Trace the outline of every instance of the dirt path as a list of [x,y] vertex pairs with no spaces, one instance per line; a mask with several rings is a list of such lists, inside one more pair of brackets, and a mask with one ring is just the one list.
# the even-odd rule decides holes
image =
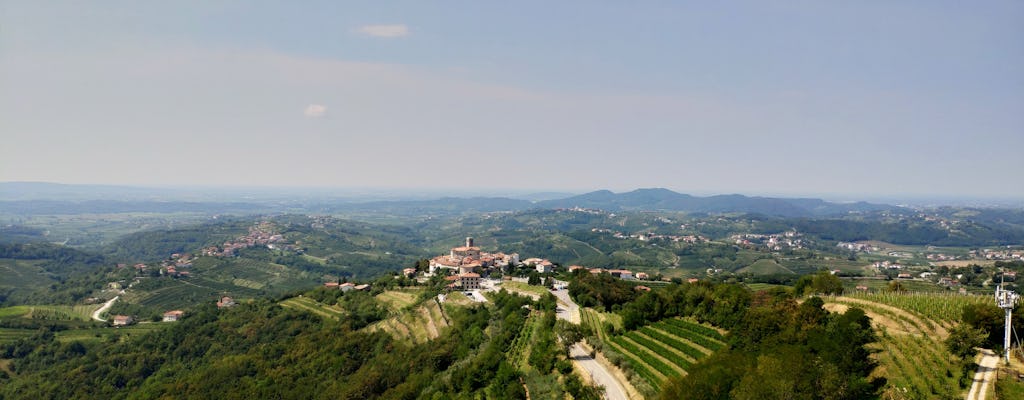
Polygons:
[[105,319],[100,318],[100,315],[110,309],[113,305],[119,298],[119,296],[115,296],[115,297],[111,299],[105,303],[101,307],[94,311],[92,315],[92,319],[102,322],[106,322]]
[[967,396],[967,400],[985,400],[989,384],[994,382],[995,378],[995,373],[1000,357],[994,351],[987,349],[981,349],[982,358],[977,371],[974,377],[972,386]]
[[[904,323],[880,314],[868,309],[864,309],[865,314],[870,318],[872,323],[876,328],[880,327],[884,327],[886,331],[891,334],[923,334],[919,330],[909,326]],[[849,305],[838,303],[825,303],[824,308],[831,312],[845,313],[849,309]]]

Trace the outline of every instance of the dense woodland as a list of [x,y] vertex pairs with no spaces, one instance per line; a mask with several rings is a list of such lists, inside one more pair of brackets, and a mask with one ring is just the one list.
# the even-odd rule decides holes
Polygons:
[[[219,311],[210,304],[193,310],[188,317],[173,326],[131,340],[61,343],[47,330],[0,348],[0,357],[14,359],[10,365],[17,377],[0,372],[0,398],[81,398],[391,398],[395,399],[470,398],[525,399],[521,378],[526,373],[551,382],[550,392],[537,398],[561,398],[566,392],[578,399],[598,399],[598,392],[581,384],[566,362],[560,327],[556,329],[553,299],[539,302],[501,292],[494,296],[493,306],[451,307],[452,326],[438,338],[418,346],[380,332],[373,333],[361,328],[383,316],[378,304],[363,292],[315,291],[307,294],[341,306],[355,317],[337,321],[281,307],[266,298]],[[506,355],[532,315],[537,315],[545,336],[535,340],[527,369],[514,367]]]

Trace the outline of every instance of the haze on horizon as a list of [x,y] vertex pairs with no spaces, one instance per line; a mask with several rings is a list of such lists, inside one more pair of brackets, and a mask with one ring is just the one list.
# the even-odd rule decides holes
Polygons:
[[852,199],[929,195],[1024,198],[1020,177],[1024,124],[1024,2],[917,1],[894,3],[744,2],[724,4],[686,3],[517,2],[504,4],[397,2],[320,2],[251,4],[244,2],[104,3],[9,1],[0,5],[0,180],[129,185],[416,188],[523,188],[571,191],[665,187],[684,193],[805,194],[849,194]]

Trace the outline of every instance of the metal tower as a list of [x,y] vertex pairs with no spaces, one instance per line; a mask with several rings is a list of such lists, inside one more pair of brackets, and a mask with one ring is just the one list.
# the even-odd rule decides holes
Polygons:
[[1011,333],[1012,327],[1011,323],[1012,315],[1012,311],[1019,296],[1012,291],[1002,289],[1002,284],[999,284],[995,292],[995,299],[998,307],[1003,309],[1005,313],[1004,347],[1004,357],[1006,362],[1009,363],[1009,359],[1011,342]]

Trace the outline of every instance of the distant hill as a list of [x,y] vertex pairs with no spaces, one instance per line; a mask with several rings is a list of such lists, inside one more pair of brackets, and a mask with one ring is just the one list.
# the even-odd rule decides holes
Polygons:
[[712,213],[751,213],[787,217],[809,217],[839,215],[851,212],[866,212],[893,209],[897,207],[862,202],[852,203],[833,203],[818,199],[793,199],[762,197],[752,197],[736,194],[701,197],[684,194],[661,188],[641,189],[623,193],[616,193],[606,190],[597,191],[562,199],[539,202],[536,206],[547,208],[565,208],[576,207],[595,208],[613,211],[631,210],[672,211]]

